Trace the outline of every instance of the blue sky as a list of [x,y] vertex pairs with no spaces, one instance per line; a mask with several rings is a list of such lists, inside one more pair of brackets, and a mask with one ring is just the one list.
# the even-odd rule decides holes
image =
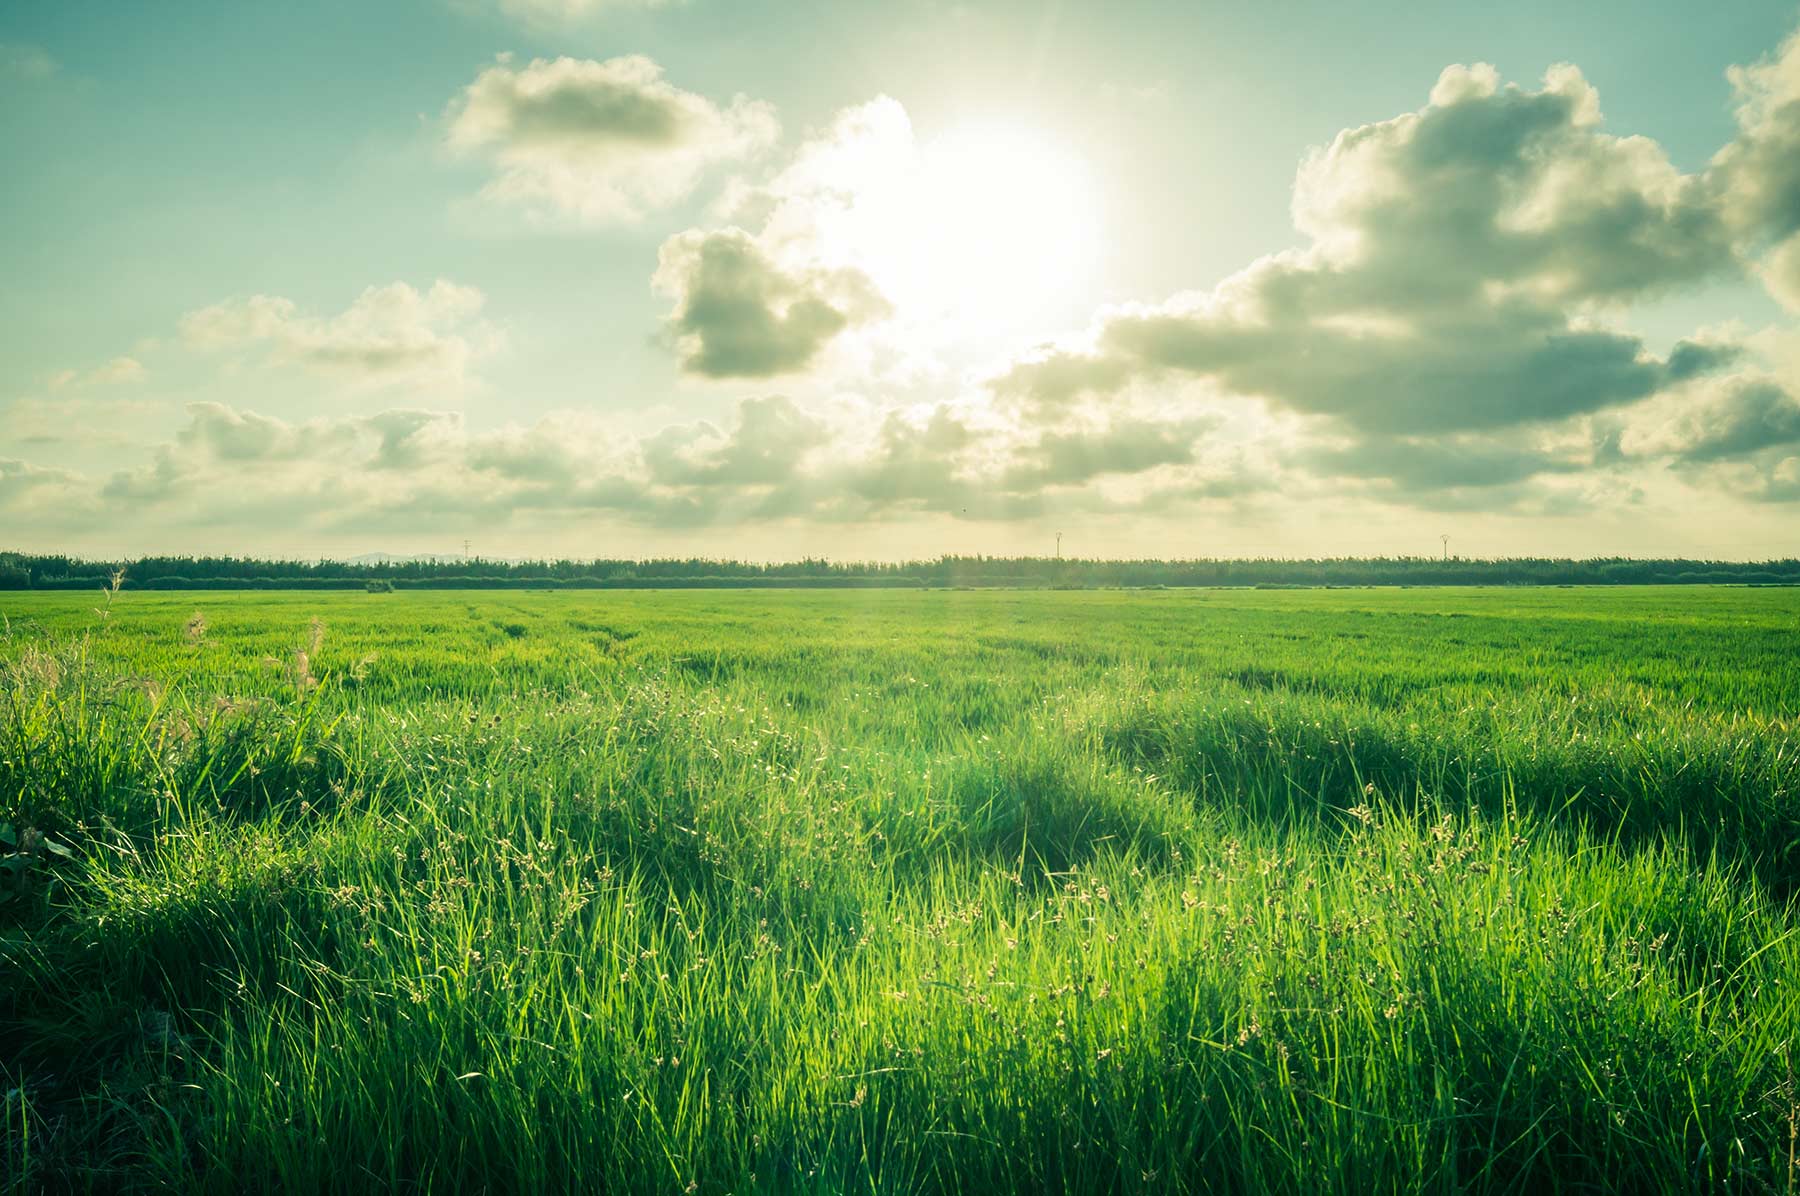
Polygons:
[[436,551],[470,537],[508,553],[685,552],[772,557],[1040,550],[1059,529],[1084,554],[1422,552],[1449,530],[1474,553],[1800,553],[1800,358],[1792,312],[1800,278],[1800,184],[1786,165],[1800,121],[1795,5],[993,4],[418,0],[377,4],[11,2],[0,16],[0,490],[9,546],[108,553]]

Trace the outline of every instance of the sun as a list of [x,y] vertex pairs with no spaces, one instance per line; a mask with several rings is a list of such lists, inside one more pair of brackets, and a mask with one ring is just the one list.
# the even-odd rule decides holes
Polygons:
[[1044,130],[1022,122],[993,120],[958,124],[920,143],[912,168],[864,228],[867,269],[898,308],[979,332],[1024,327],[1060,305],[1085,298],[1099,258],[1101,217],[1098,190],[1086,162],[1071,147]]

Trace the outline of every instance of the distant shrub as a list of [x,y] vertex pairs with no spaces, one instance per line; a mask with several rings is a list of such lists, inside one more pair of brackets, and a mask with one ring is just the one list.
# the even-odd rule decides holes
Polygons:
[[[903,562],[806,560],[770,563],[699,558],[488,561],[461,559],[371,563],[336,561],[261,560],[247,557],[144,557],[131,561],[127,589],[311,590],[366,589],[370,580],[387,582],[397,589],[666,589],[798,587],[815,588],[1092,588],[1157,584],[1173,587],[1287,588],[1321,586],[1582,585],[1800,583],[1800,558],[1746,562],[1683,560],[1513,558],[1490,560],[1434,557],[1085,560],[1023,557],[948,556]],[[0,589],[86,589],[104,587],[116,562],[0,551]]]
[[365,591],[371,593],[391,593],[396,591],[393,582],[387,579],[371,579],[365,582]]

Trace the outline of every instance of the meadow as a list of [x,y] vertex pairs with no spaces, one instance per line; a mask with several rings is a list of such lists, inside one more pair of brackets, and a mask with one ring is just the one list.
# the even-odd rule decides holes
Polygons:
[[1800,906],[1800,588],[740,592],[44,593],[0,595],[0,1177],[11,1190],[812,1192],[1800,1191]]

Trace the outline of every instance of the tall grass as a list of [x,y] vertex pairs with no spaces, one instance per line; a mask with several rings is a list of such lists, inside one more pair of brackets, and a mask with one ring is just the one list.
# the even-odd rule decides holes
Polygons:
[[518,1190],[915,1192],[1797,1190],[1800,939],[1796,939],[1796,602],[1779,590],[1642,594],[267,595],[206,599],[120,593],[105,610],[62,596],[9,600],[0,682],[0,1082],[0,1162],[14,1189],[171,1186],[204,1190]]

